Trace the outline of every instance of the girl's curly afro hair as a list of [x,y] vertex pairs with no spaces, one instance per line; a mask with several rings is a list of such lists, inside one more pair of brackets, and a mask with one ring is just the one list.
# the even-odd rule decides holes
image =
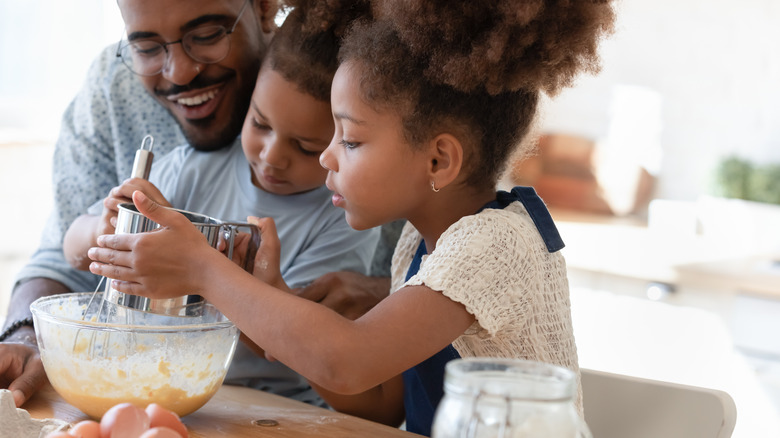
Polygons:
[[387,19],[413,54],[426,58],[428,64],[425,73],[430,80],[447,84],[461,91],[470,91],[482,86],[492,94],[520,89],[540,89],[555,95],[562,87],[571,85],[574,77],[581,71],[597,72],[599,68],[598,43],[602,36],[613,29],[614,12],[609,0],[491,0],[467,1],[435,0],[431,1],[399,0],[375,0],[374,12],[378,19]]
[[[366,101],[375,106],[396,111],[401,115],[407,140],[415,146],[445,130],[457,135],[466,146],[468,184],[478,187],[493,186],[516,148],[527,137],[534,119],[541,92],[553,95],[572,83],[578,72],[598,72],[599,62],[597,50],[600,40],[612,31],[614,11],[610,0],[483,0],[477,1],[421,0],[373,0],[372,5],[373,20],[357,20],[344,38],[339,56],[342,62],[352,62],[356,67],[361,94]],[[520,157],[529,151],[523,149],[517,152]]]

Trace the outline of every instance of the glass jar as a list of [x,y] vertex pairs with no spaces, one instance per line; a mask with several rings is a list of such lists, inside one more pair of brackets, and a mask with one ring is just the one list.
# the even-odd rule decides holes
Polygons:
[[565,368],[545,363],[516,359],[486,358],[467,358],[448,361],[445,371],[445,394],[436,411],[432,431],[432,438],[519,438],[532,437],[559,438],[592,437],[588,427],[578,414],[574,404],[574,399],[577,393],[577,381],[575,373]]

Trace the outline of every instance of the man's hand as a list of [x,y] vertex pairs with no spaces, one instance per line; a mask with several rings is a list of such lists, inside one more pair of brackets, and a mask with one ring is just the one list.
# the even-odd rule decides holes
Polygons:
[[383,299],[389,295],[390,287],[390,277],[371,277],[348,271],[341,271],[325,274],[307,286],[293,291],[299,296],[324,305],[332,309],[347,318],[353,320],[358,318],[367,312]]
[[42,362],[37,348],[34,344],[20,342],[35,338],[34,330],[30,327],[25,327],[18,330],[11,338],[0,344],[0,387],[9,389],[12,393],[17,407],[21,407],[46,381],[46,377]]
[[[36,342],[34,328],[25,326],[17,330],[4,342],[0,344],[0,388],[6,388],[12,391],[15,403],[18,408],[31,397],[46,381],[46,375],[39,354]],[[35,299],[46,296],[69,292],[68,288],[63,284],[47,278],[35,278],[20,284],[14,289],[9,306],[6,321],[6,326],[30,316],[29,306]]]

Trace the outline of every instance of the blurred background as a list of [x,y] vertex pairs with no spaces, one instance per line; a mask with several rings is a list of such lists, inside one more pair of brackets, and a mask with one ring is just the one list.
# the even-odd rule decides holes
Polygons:
[[[780,341],[774,334],[780,332],[780,112],[780,3],[773,0],[685,0],[620,0],[617,32],[602,45],[603,70],[596,77],[582,76],[573,88],[544,102],[538,154],[525,161],[511,164],[501,185],[532,184],[550,206],[565,241],[576,335],[583,367],[726,390],[737,402],[738,419],[734,437],[780,436]],[[0,319],[4,314],[14,275],[36,247],[51,204],[51,156],[63,110],[80,87],[90,63],[102,48],[118,40],[124,27],[113,0],[27,1],[0,0],[0,199],[3,236],[0,242]]]

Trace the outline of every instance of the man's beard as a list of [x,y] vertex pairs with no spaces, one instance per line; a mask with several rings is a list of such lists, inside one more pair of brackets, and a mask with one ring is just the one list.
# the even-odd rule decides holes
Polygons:
[[[224,126],[219,129],[213,125],[216,123],[214,115],[203,119],[197,120],[187,120],[184,124],[177,119],[181,129],[190,146],[197,151],[208,152],[219,150],[232,145],[234,141],[241,131],[244,121],[243,117],[237,117],[238,112],[233,112],[227,126]],[[210,134],[206,136],[201,133]]]
[[[169,109],[170,113],[176,121],[190,146],[199,151],[207,152],[219,150],[231,146],[240,133],[249,107],[254,86],[254,82],[250,82],[251,86],[246,90],[239,90],[236,95],[236,106],[231,109],[218,108],[216,113],[204,118],[195,120],[186,119],[182,121],[173,110]],[[175,94],[187,89],[204,88],[212,84],[226,81],[225,76],[217,79],[197,78],[186,87],[176,86],[164,91],[156,91],[157,97],[163,99],[168,95]],[[218,125],[216,114],[220,111],[230,111],[227,125]]]

